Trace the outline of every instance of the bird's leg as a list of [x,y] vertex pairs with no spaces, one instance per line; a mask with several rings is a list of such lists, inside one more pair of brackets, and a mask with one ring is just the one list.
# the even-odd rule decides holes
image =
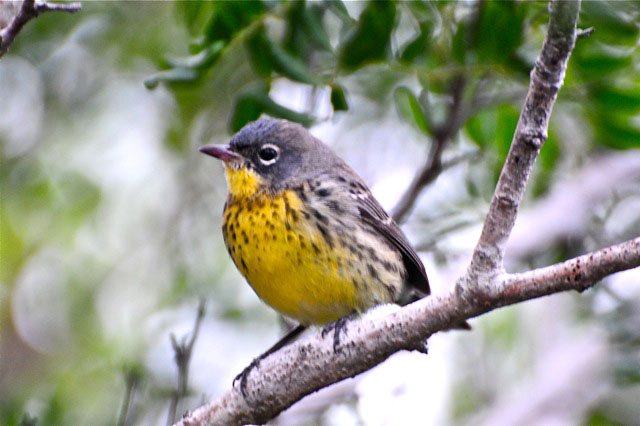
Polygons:
[[338,352],[339,348],[340,340],[340,333],[347,333],[345,328],[347,323],[354,318],[357,314],[356,312],[352,312],[352,313],[341,318],[323,327],[321,334],[323,338],[330,332],[333,330],[333,345],[334,353]]
[[252,369],[260,367],[259,366],[260,361],[293,341],[300,333],[306,329],[306,326],[302,325],[298,325],[284,336],[269,349],[265,352],[256,358],[239,374],[233,380],[232,386],[235,386],[236,382],[239,381],[241,394],[246,398],[246,384],[248,375]]

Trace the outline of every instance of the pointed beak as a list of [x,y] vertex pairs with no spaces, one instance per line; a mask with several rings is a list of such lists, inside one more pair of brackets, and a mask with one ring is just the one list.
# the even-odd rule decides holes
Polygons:
[[243,158],[242,156],[232,151],[228,145],[208,145],[200,148],[199,151],[205,154],[209,155],[225,162],[230,162],[235,160],[239,160]]

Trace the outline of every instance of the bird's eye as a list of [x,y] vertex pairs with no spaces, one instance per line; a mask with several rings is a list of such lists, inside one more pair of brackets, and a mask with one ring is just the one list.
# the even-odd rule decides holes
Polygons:
[[258,154],[261,163],[265,165],[269,165],[275,163],[279,155],[279,149],[277,146],[270,144],[264,144],[261,148]]

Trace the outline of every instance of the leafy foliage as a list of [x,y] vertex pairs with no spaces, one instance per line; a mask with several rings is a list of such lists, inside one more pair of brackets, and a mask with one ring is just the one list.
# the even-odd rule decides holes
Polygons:
[[[216,64],[224,60],[235,38],[242,41],[257,77],[235,96],[228,129],[235,131],[264,113],[310,125],[315,119],[313,110],[296,112],[270,98],[271,81],[284,78],[316,88],[326,86],[331,90],[330,100],[335,112],[348,111],[346,77],[383,60],[406,80],[417,75],[421,87],[417,95],[409,86],[398,86],[393,95],[399,115],[429,138],[440,124],[456,78],[464,77],[472,81],[483,81],[482,88],[468,83],[464,95],[467,99],[525,84],[546,22],[545,5],[537,2],[447,2],[432,4],[418,1],[401,4],[374,1],[348,8],[341,1],[273,3],[256,0],[249,3],[221,2],[211,6],[198,2],[179,3],[179,8],[189,31],[194,35],[194,55],[180,60],[167,58],[165,65],[170,67],[147,80],[149,88],[161,81],[169,83],[184,82],[202,86],[205,73],[216,72]],[[640,144],[640,130],[636,119],[640,102],[638,78],[628,72],[638,61],[639,8],[631,2],[590,1],[585,3],[580,26],[595,26],[595,35],[578,43],[560,101],[582,105],[578,118],[593,128],[592,145],[621,149],[636,147]],[[495,153],[494,178],[496,178],[509,145],[516,112],[504,109],[497,94],[495,100],[481,110],[471,109],[472,117],[464,125],[466,135],[483,149]],[[415,32],[401,45],[392,42],[403,18],[414,22]],[[560,140],[543,155],[549,160],[544,164],[555,164],[555,158],[563,155],[564,141]],[[272,19],[284,27],[281,38],[274,35]],[[337,39],[335,28],[341,28]]]

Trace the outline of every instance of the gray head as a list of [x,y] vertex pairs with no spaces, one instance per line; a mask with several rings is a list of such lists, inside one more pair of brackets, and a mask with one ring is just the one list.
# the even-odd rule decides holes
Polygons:
[[257,173],[270,187],[281,188],[320,174],[336,166],[341,167],[345,164],[326,146],[300,125],[281,119],[266,118],[249,123],[236,134],[226,146],[215,145],[203,147],[199,151],[225,161],[229,167],[238,168],[247,168]]

